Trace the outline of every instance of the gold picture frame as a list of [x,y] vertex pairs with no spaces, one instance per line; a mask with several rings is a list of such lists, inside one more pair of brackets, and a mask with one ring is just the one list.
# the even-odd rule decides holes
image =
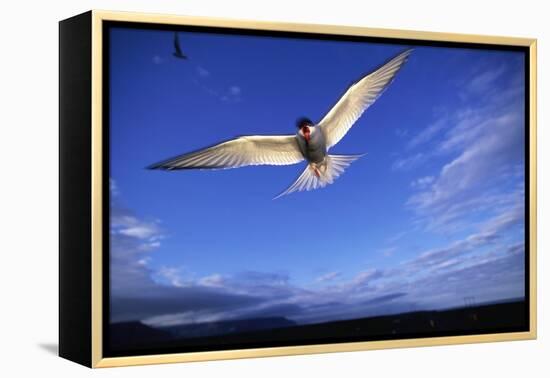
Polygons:
[[[60,69],[61,185],[62,189],[60,246],[60,356],[94,368],[180,362],[354,351],[380,349],[535,339],[537,334],[536,279],[536,203],[537,199],[536,162],[536,67],[537,39],[384,29],[329,25],[283,23],[153,14],[94,10],[60,23]],[[336,35],[419,41],[429,41],[518,46],[528,49],[529,63],[529,112],[529,174],[528,181],[529,217],[528,252],[529,302],[529,331],[520,332],[339,343],[199,352],[110,357],[103,357],[103,311],[104,221],[104,197],[105,185],[103,171],[104,142],[103,125],[104,92],[103,83],[103,26],[105,22],[120,22],[226,28]],[[90,178],[82,184],[88,191],[79,192],[64,180],[73,173],[64,153],[76,153],[64,144],[75,137],[66,133],[77,133],[89,146],[90,169],[83,174]],[[79,59],[89,60],[89,77],[82,79],[82,73],[67,74],[69,62],[82,47],[90,53]],[[85,205],[89,211],[79,216],[90,216],[89,223],[75,224],[76,215],[66,208],[81,198],[89,198]],[[75,82],[84,82],[82,89],[83,97],[68,94]],[[84,249],[82,257],[68,256]],[[83,112],[71,113],[74,106],[80,107]],[[87,121],[89,127],[74,122]],[[82,272],[76,278],[70,271]],[[70,231],[74,240],[66,240]],[[82,39],[78,39],[78,33],[84,33]],[[81,299],[75,299],[80,291]],[[88,237],[79,237],[83,233]]]

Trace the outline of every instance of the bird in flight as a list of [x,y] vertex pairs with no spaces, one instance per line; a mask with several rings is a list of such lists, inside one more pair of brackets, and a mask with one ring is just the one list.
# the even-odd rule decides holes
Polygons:
[[262,135],[242,136],[199,150],[174,157],[149,166],[148,169],[176,170],[189,169],[220,169],[235,168],[254,165],[293,165],[307,160],[307,166],[295,182],[275,198],[294,192],[321,188],[333,183],[351,163],[363,155],[344,155],[328,154],[328,151],[340,141],[368,107],[374,102],[389,85],[397,73],[407,60],[413,50],[406,50],[350,86],[345,93],[323,118],[316,125],[309,118],[302,118],[297,121],[297,133],[289,135]]
[[173,39],[174,49],[173,56],[177,58],[183,59],[187,59],[187,56],[182,52],[180,44],[179,37],[177,32],[175,32],[174,35],[174,41]]

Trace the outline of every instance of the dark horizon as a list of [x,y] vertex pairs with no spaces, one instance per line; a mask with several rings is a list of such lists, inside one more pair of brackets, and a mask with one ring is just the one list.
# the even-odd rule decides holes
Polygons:
[[[281,324],[282,320],[277,318],[268,318],[274,323],[278,322],[279,326],[272,327],[255,325],[260,319],[227,320],[211,323],[188,325],[191,329],[196,326],[195,332],[187,335],[178,332],[177,328],[181,326],[153,328],[138,322],[125,322],[111,324],[110,341],[112,355],[138,354],[147,349],[147,354],[162,353],[169,350],[193,351],[214,350],[226,347],[232,349],[237,343],[239,348],[313,344],[321,342],[343,342],[425,337],[522,331],[528,330],[527,301],[521,300],[492,304],[484,304],[444,310],[425,310],[386,315],[302,325],[296,324]],[[212,326],[223,327],[213,332]]]
[[444,311],[465,309],[498,304],[504,304],[518,302],[525,302],[525,298],[521,297],[505,298],[483,302],[476,302],[475,298],[465,297],[463,305],[459,305],[439,308],[435,307],[429,308],[418,308],[412,305],[409,309],[397,310],[390,312],[385,312],[381,314],[371,315],[358,318],[351,317],[349,318],[340,318],[328,320],[312,322],[300,322],[284,315],[275,314],[259,316],[251,318],[247,317],[228,318],[216,321],[196,322],[183,323],[175,325],[159,325],[149,324],[143,319],[138,319],[121,322],[114,322],[113,325],[131,322],[139,322],[152,328],[157,329],[169,329],[181,327],[190,327],[194,325],[198,325],[217,324],[227,322],[236,322],[261,319],[280,318],[286,319],[292,322],[297,326],[308,325],[312,325],[366,318],[401,315],[410,313],[425,312],[439,312]]

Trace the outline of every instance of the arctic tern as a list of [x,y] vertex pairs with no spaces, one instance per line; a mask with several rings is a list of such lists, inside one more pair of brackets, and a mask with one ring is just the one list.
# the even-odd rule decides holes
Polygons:
[[340,141],[368,107],[372,105],[393,80],[396,74],[407,60],[413,50],[406,50],[350,86],[345,93],[323,118],[316,125],[309,118],[300,118],[297,123],[297,132],[292,135],[262,135],[242,136],[199,150],[174,157],[149,166],[148,169],[176,170],[187,169],[218,169],[235,168],[253,165],[293,165],[307,160],[307,166],[295,182],[275,198],[294,192],[321,188],[334,182],[351,163],[363,155],[344,155],[328,154],[328,151]]

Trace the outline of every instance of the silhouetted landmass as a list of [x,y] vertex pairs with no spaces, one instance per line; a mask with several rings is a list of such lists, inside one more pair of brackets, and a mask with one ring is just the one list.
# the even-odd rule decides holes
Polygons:
[[182,325],[157,328],[150,327],[138,321],[113,323],[110,327],[110,332],[111,348],[115,350],[120,350],[150,347],[152,345],[157,345],[185,339],[203,339],[215,336],[237,334],[295,326],[296,323],[283,317],[266,317],[264,318],[259,318],[200,323]]
[[[111,324],[111,341],[111,354],[117,355],[165,353],[263,347],[270,346],[299,345],[339,342],[380,340],[413,337],[423,337],[468,334],[509,332],[527,330],[527,320],[526,305],[524,301],[516,302],[490,304],[438,311],[419,311],[400,314],[304,325],[294,325],[271,327],[268,322],[257,319],[198,324],[179,327],[182,332],[192,336],[191,328],[196,327],[198,333],[217,330],[226,334],[201,337],[178,337],[176,331],[168,332],[145,326],[132,328],[125,323]],[[266,319],[279,319],[276,324],[293,323],[285,318],[266,318]],[[123,337],[124,332],[133,332],[127,338]]]
[[190,338],[205,337],[251,332],[262,330],[296,326],[295,322],[283,317],[266,317],[262,318],[233,320],[184,325],[158,328],[168,332],[176,338]]
[[124,322],[111,324],[109,334],[110,343],[112,349],[140,348],[142,348],[152,344],[155,345],[161,344],[167,342],[173,341],[173,337],[167,332],[150,327],[138,321],[134,321],[132,322]]

